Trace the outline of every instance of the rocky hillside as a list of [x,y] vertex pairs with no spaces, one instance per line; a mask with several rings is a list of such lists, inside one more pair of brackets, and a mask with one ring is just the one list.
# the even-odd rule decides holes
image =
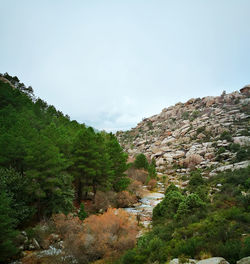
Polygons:
[[145,119],[140,122],[137,126],[129,131],[124,132],[120,131],[116,133],[120,143],[123,147],[132,157],[139,153],[143,153],[149,158],[155,158],[158,173],[168,175],[169,181],[184,186],[187,182],[186,176],[194,167],[202,169],[204,175],[212,175],[218,171],[223,170],[244,167],[249,163],[249,156],[250,134],[249,128],[250,116],[250,84],[238,91],[228,94],[223,92],[221,96],[215,97],[210,96],[202,98],[191,99],[184,103],[177,103],[176,105],[163,109],[161,113]]

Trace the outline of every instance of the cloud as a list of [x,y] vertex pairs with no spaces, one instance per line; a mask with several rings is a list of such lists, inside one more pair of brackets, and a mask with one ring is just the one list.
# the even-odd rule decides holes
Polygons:
[[199,1],[138,1],[77,1],[73,4],[66,1],[22,1],[15,0],[2,2],[2,12],[0,18],[1,49],[0,72],[8,72],[13,75],[17,75],[22,82],[33,87],[37,96],[56,106],[59,110],[80,122],[108,131],[125,130],[133,127],[144,118],[158,113],[164,108],[180,101],[184,102],[192,97],[201,97],[209,95],[220,95],[223,89],[228,92],[239,89],[249,82],[250,54],[250,29],[248,21],[250,2],[245,0]]

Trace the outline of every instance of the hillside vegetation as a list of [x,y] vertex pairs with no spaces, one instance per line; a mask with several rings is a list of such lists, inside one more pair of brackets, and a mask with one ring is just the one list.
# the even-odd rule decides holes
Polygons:
[[127,252],[121,260],[121,264],[166,263],[173,258],[177,258],[181,261],[187,262],[189,258],[201,259],[218,256],[223,257],[230,263],[235,263],[241,258],[249,256],[250,252],[250,195],[249,191],[250,187],[250,167],[238,170],[231,172],[224,172],[208,180],[204,180],[199,171],[192,171],[188,186],[184,189],[181,189],[172,184],[166,190],[164,200],[156,206],[153,211],[153,229],[144,235],[138,240],[136,248]]
[[[171,264],[184,264],[195,258],[192,263],[212,257],[222,257],[234,264],[240,259],[250,255],[250,140],[249,123],[250,109],[249,86],[230,94],[224,93],[220,96],[191,99],[184,104],[180,103],[163,110],[160,114],[145,119],[130,131],[118,132],[116,136],[110,133],[96,131],[92,128],[71,119],[41,99],[35,97],[32,87],[27,87],[16,78],[7,74],[0,74],[0,263],[31,264],[103,264],[164,264],[172,260]],[[227,264],[224,259],[218,262],[214,260],[208,264]]]
[[187,185],[190,172],[195,168],[201,169],[203,176],[209,177],[221,171],[246,167],[250,164],[250,133],[249,129],[250,125],[250,84],[239,91],[227,94],[224,91],[221,96],[214,97],[210,96],[202,98],[193,98],[184,103],[177,103],[176,105],[163,109],[161,113],[148,118],[143,119],[136,127],[124,132],[122,131],[117,132],[117,136],[120,143],[128,154],[133,157],[141,153],[145,154],[148,158],[156,160],[157,172],[162,175],[167,175],[168,182],[176,184],[183,188]]
[[[34,96],[32,87],[27,87],[19,81],[18,77],[12,77],[8,74],[0,75],[0,182],[0,263],[5,261],[19,252],[18,243],[16,238],[20,230],[33,225],[43,219],[49,219],[52,214],[59,213],[67,214],[76,211],[73,202],[77,206],[81,204],[82,200],[90,199],[94,202],[93,210],[99,206],[97,200],[99,194],[110,192],[114,194],[125,190],[130,182],[124,173],[127,169],[127,155],[123,151],[114,135],[103,132],[97,133],[91,128],[72,120],[67,116],[42,100]],[[82,216],[84,216],[84,206],[82,206]]]

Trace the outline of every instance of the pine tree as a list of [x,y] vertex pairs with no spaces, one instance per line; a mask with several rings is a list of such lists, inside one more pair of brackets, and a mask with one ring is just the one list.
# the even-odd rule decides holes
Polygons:
[[84,220],[87,216],[87,212],[86,214],[84,203],[81,203],[80,208],[78,215],[78,217],[82,220]]
[[128,156],[124,152],[122,148],[118,142],[116,137],[111,133],[106,136],[106,141],[107,151],[109,155],[111,162],[111,168],[113,172],[111,175],[110,181],[114,190],[117,191],[121,191],[126,189],[130,182],[128,178],[126,176],[125,172],[128,168],[127,161]]
[[13,217],[13,212],[11,208],[11,199],[7,194],[5,191],[1,190],[0,193],[0,263],[5,263],[8,259],[16,254],[17,254],[18,250],[14,244],[15,238],[17,235],[17,231],[15,231],[15,229],[16,223],[14,218]]
[[155,179],[157,175],[156,170],[156,165],[154,157],[148,167],[148,170],[150,179]]
[[142,152],[141,154],[139,154],[137,155],[135,160],[134,163],[135,168],[140,169],[142,168],[147,170],[149,165],[146,157]]

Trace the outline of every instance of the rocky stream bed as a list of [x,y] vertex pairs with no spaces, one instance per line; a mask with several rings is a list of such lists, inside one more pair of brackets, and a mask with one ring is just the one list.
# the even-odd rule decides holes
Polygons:
[[[143,186],[144,193],[143,197],[139,200],[139,202],[132,207],[126,208],[123,209],[129,213],[136,215],[139,222],[146,230],[151,225],[153,208],[159,203],[161,202],[164,197],[164,193],[165,189],[163,183],[158,182],[157,185],[156,191],[152,192],[151,192],[147,190],[147,186]],[[143,233],[141,232],[140,231],[139,236]]]

